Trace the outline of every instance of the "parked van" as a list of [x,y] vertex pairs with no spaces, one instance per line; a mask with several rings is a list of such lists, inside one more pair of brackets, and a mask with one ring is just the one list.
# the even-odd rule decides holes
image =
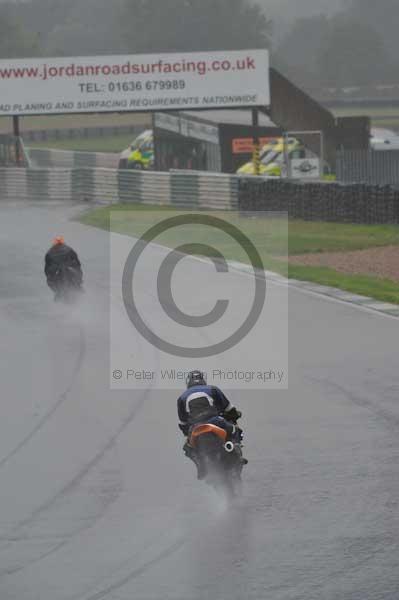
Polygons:
[[[281,177],[281,164],[284,164],[284,137],[278,137],[264,146],[261,151],[260,158],[260,174]],[[289,155],[293,150],[304,149],[300,141],[295,138],[287,138],[286,143],[287,151]],[[242,166],[236,172],[241,175],[255,175],[255,168],[252,160]]]
[[121,153],[119,163],[119,168],[123,169],[127,168],[141,170],[147,170],[152,168],[154,163],[154,151],[153,130],[146,130],[135,138],[128,148]]

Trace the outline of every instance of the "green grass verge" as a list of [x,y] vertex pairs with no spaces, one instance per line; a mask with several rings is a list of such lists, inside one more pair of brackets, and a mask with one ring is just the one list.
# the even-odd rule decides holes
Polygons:
[[374,298],[381,301],[390,303],[399,304],[399,283],[391,280],[358,274],[351,275],[340,273],[332,269],[325,267],[314,267],[295,265],[290,265],[288,270],[289,278],[312,282],[337,288],[354,293]]
[[[399,245],[399,227],[394,225],[360,225],[290,220],[288,224],[288,251],[290,255],[336,251],[345,251],[392,245]],[[120,232],[133,235],[137,234],[141,235],[148,224],[148,218],[142,216],[135,216],[130,220],[124,219],[126,212],[141,213],[165,211],[177,212],[175,207],[137,204],[119,204],[115,205],[92,209],[80,219],[87,224],[109,230],[109,216],[111,212],[115,216],[119,212],[125,213],[119,223],[115,222]],[[280,219],[273,219],[274,229],[269,233],[268,242],[270,252],[275,255],[281,254],[285,247],[282,243],[282,236],[286,236],[286,223]],[[234,213],[220,212],[221,216],[245,226],[245,230],[257,238],[264,233],[264,221],[257,219],[243,219]]]
[[372,125],[376,127],[399,127],[399,107],[394,105],[390,106],[384,106],[380,107],[376,106],[358,105],[352,105],[350,106],[339,106],[330,108],[331,112],[337,117],[350,116],[370,116]]
[[399,117],[384,117],[378,118],[376,117],[371,119],[371,124],[372,126],[381,128],[386,129],[386,128],[395,130],[399,129]]
[[[26,130],[74,128],[114,126],[133,125],[139,125],[145,128],[151,127],[151,116],[147,113],[103,113],[99,114],[72,114],[26,116],[20,117],[20,123],[21,135]],[[12,119],[9,117],[0,117],[0,131],[11,132],[12,128]]]
[[392,116],[397,117],[399,116],[399,107],[394,105],[390,106],[372,106],[357,104],[349,106],[340,106],[331,108],[331,110],[335,115],[340,116],[346,116],[367,115],[373,117],[388,117]]
[[361,225],[291,220],[289,222],[289,254],[293,255],[309,253],[358,250],[373,247],[392,245],[399,245],[399,227],[395,225]]
[[[245,236],[241,247],[229,234],[217,231],[215,240],[215,229],[211,227],[200,227],[196,224],[184,225],[184,239],[182,239],[182,230],[178,228],[172,228],[156,237],[156,242],[163,245],[174,248],[184,243],[198,242],[207,246],[216,247],[226,259],[244,262],[250,262],[246,250],[250,250],[250,242],[246,243],[245,238],[251,241],[259,253],[262,262],[257,265],[262,268],[262,263],[269,269],[279,268],[280,272],[287,272],[287,261],[276,257],[287,257],[287,220],[283,218],[267,219],[250,219],[241,217],[236,213],[224,211],[212,211],[212,217],[220,218],[237,228]],[[161,207],[154,206],[130,205],[118,205],[91,210],[79,219],[82,223],[136,237],[146,236],[146,232],[153,226],[166,219],[196,211],[184,211],[168,206]],[[211,211],[203,211],[204,216],[208,215]]]
[[[242,218],[233,213],[214,211],[212,215],[219,216],[236,226],[250,238],[258,250],[265,268],[295,279],[309,281],[338,288],[384,301],[399,304],[399,282],[363,275],[353,275],[343,274],[326,267],[288,265],[284,257],[288,251],[290,255],[326,251],[344,251],[390,245],[399,245],[399,227],[394,226],[337,224],[333,223],[319,223],[291,220],[287,223],[284,219],[254,219]],[[162,219],[182,213],[173,207],[146,206],[138,204],[131,204],[97,208],[89,211],[79,217],[80,223],[110,230],[110,215],[112,210],[111,226],[113,231],[139,238],[153,225]],[[248,257],[244,250],[239,249],[236,243],[227,238],[218,240],[217,247],[227,259],[248,262]],[[174,248],[182,243],[177,230],[172,230],[157,238],[157,242]],[[212,245],[214,235],[205,229],[201,237],[201,243]]]
[[28,142],[28,148],[49,148],[53,149],[77,151],[121,153],[132,141],[135,136],[131,134],[127,134],[112,136],[103,136],[84,138],[78,138],[46,141],[40,142]]

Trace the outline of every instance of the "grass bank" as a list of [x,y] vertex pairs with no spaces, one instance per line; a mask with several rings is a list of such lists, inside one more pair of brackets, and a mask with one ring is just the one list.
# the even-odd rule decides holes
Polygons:
[[[363,275],[349,275],[340,273],[330,268],[295,265],[287,265],[286,255],[333,251],[347,251],[387,245],[399,245],[399,227],[394,226],[338,224],[334,223],[319,223],[279,219],[247,219],[233,213],[214,211],[212,215],[219,216],[240,229],[255,245],[266,268],[292,278],[309,281],[338,288],[384,301],[399,304],[399,282]],[[153,225],[163,219],[183,213],[171,207],[148,206],[130,204],[92,209],[80,217],[79,221],[85,224],[139,238]],[[246,252],[226,236],[218,239],[217,247],[227,259],[245,262],[249,262]],[[175,247],[183,243],[176,228],[164,234],[156,241],[170,247]],[[200,243],[213,245],[214,233],[205,227],[201,232]]]
[[103,136],[83,138],[77,138],[54,140],[38,142],[27,142],[27,146],[30,148],[48,148],[62,150],[76,151],[99,152],[120,153],[131,143],[135,136],[131,133],[112,136]]
[[[146,127],[151,127],[151,116],[147,113],[100,113],[98,114],[74,114],[23,116],[20,117],[20,127],[22,137],[24,131],[29,130],[60,129],[69,128],[76,129],[88,127],[98,127],[115,126],[134,125]],[[12,131],[12,119],[9,117],[0,117],[0,131],[6,133]]]
[[369,116],[374,127],[391,127],[395,129],[399,129],[399,107],[393,103],[393,105],[381,106],[358,104],[357,105],[355,100],[350,106],[333,106],[329,108],[334,115],[338,117],[349,116]]

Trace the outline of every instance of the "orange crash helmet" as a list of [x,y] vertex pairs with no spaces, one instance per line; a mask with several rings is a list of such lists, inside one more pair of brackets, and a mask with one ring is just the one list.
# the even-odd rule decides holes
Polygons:
[[54,246],[59,245],[61,245],[65,243],[64,237],[62,236],[56,236],[53,240],[53,244]]

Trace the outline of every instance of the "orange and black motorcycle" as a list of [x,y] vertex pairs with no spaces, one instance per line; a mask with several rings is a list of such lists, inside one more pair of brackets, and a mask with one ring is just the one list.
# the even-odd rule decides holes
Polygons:
[[215,488],[226,492],[230,495],[234,495],[239,491],[241,482],[241,474],[243,466],[247,461],[243,459],[242,450],[242,444],[224,428],[212,422],[195,424],[191,427],[188,438],[188,443],[195,452],[196,460],[203,479]]

